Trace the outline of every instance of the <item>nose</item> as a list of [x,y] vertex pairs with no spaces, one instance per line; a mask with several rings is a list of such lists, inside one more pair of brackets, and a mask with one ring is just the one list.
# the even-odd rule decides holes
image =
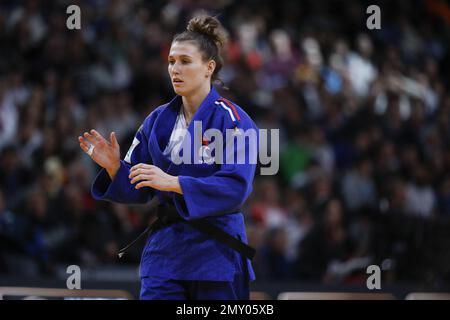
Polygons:
[[177,75],[179,74],[179,65],[176,61],[171,67],[171,73]]

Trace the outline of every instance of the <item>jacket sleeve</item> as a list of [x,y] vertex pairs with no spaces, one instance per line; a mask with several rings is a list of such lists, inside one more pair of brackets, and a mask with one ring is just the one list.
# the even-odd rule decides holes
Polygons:
[[130,183],[129,175],[131,167],[139,163],[147,163],[151,164],[152,160],[148,148],[148,139],[145,133],[150,131],[151,125],[146,119],[135,135],[133,142],[124,159],[120,161],[120,167],[116,175],[113,180],[111,180],[106,170],[102,169],[94,180],[91,191],[92,196],[97,200],[107,200],[122,203],[146,203],[153,197],[154,189],[148,188],[135,189],[135,185]]
[[[230,148],[233,152],[233,157],[235,154],[242,155],[245,149],[245,161],[234,163],[229,163],[225,161],[213,175],[205,177],[179,176],[179,182],[184,195],[175,193],[173,196],[174,203],[180,215],[187,220],[192,220],[212,216],[216,216],[240,211],[242,206],[252,191],[253,180],[256,168],[256,161],[250,161],[249,153],[252,148],[254,153],[258,149],[257,132],[256,127],[250,119],[246,125],[240,127],[244,130],[251,128],[255,129],[256,133],[256,140],[249,144],[249,139],[245,139],[245,144],[234,143],[234,148]],[[224,160],[231,156],[225,152],[230,141],[225,141],[224,146]],[[223,131],[224,137],[227,135]]]

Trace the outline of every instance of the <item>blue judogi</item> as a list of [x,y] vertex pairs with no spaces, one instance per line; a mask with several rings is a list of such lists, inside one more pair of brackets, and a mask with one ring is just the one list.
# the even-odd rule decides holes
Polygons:
[[[169,199],[175,206],[179,215],[186,220],[205,218],[208,222],[247,243],[244,220],[241,208],[251,192],[256,165],[246,159],[245,164],[218,164],[214,163],[176,164],[163,155],[182,103],[181,96],[176,96],[172,101],[155,109],[146,119],[135,135],[133,143],[124,160],[120,161],[120,168],[112,182],[104,168],[97,176],[92,187],[92,194],[95,199],[126,203],[145,203],[156,196],[162,204]],[[186,223],[179,222],[154,232],[149,238],[142,255],[140,273],[144,285],[147,279],[161,279],[187,281],[226,281],[231,283],[245,273],[249,279],[254,281],[255,277],[250,261],[242,256],[234,250],[202,233]],[[210,92],[204,100],[195,114],[188,128],[191,139],[193,160],[194,154],[194,121],[201,121],[203,132],[210,128],[219,129],[226,137],[226,129],[238,128],[244,130],[251,128],[257,130],[256,125],[241,108],[220,97],[216,90],[212,87]],[[150,188],[135,189],[128,177],[130,168],[139,163],[153,164],[172,176],[178,176],[183,195],[170,192],[164,192]],[[245,149],[247,155],[249,146],[246,139]],[[144,291],[140,298],[147,297]],[[210,293],[211,300],[216,295]]]

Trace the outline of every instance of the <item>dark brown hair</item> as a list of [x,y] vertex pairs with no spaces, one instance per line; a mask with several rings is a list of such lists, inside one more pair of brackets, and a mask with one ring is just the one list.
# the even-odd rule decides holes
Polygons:
[[223,61],[221,54],[222,49],[227,40],[227,34],[217,18],[207,15],[201,15],[195,17],[190,20],[185,31],[175,36],[172,42],[193,41],[198,47],[201,53],[202,53],[203,61],[214,60],[216,63],[216,67],[211,77],[212,81],[218,80],[223,86],[223,82],[219,79],[218,74],[223,66]]

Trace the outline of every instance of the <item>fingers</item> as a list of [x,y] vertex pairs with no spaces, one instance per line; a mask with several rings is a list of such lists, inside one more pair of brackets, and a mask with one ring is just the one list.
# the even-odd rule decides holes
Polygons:
[[111,132],[110,137],[111,144],[114,149],[118,148],[119,146],[116,136],[115,132]]
[[87,151],[92,144],[89,140],[81,136],[79,136],[78,139],[80,146],[81,147],[83,151]]
[[131,171],[142,168],[144,168],[146,164],[142,163],[140,163],[138,164],[133,166],[130,170]]
[[139,169],[131,170],[130,171],[129,178],[132,179],[137,176],[141,174],[152,175],[156,174],[153,168],[137,168]]
[[154,175],[155,174],[140,174],[136,176],[131,180],[131,184],[133,184],[139,181],[143,181],[141,180],[148,181],[153,181]]
[[99,133],[94,129],[93,128],[90,132],[93,137],[95,140],[95,141],[99,142],[103,140],[105,140],[101,134]]
[[86,152],[89,148],[91,144],[95,146],[100,142],[103,141],[107,141],[95,130],[93,129],[89,132],[84,132],[83,135],[78,137],[79,142],[82,149],[82,150]]
[[130,171],[129,178],[131,179],[137,175],[142,173],[149,174],[154,174],[157,168],[156,166],[142,163],[139,163],[131,168]]
[[84,141],[87,145],[92,144],[96,145],[98,141],[95,137],[87,132],[84,132],[82,138],[84,138]]
[[139,189],[143,187],[154,187],[154,183],[151,181],[145,181],[138,183],[135,187],[135,189]]
[[142,168],[149,168],[147,169],[154,168],[159,168],[155,166],[150,164],[142,163],[138,163],[140,164],[135,165],[130,169],[133,170],[134,170]]
[[81,136],[79,136],[78,139],[80,147],[84,152],[87,152],[89,148],[90,144],[88,141]]

